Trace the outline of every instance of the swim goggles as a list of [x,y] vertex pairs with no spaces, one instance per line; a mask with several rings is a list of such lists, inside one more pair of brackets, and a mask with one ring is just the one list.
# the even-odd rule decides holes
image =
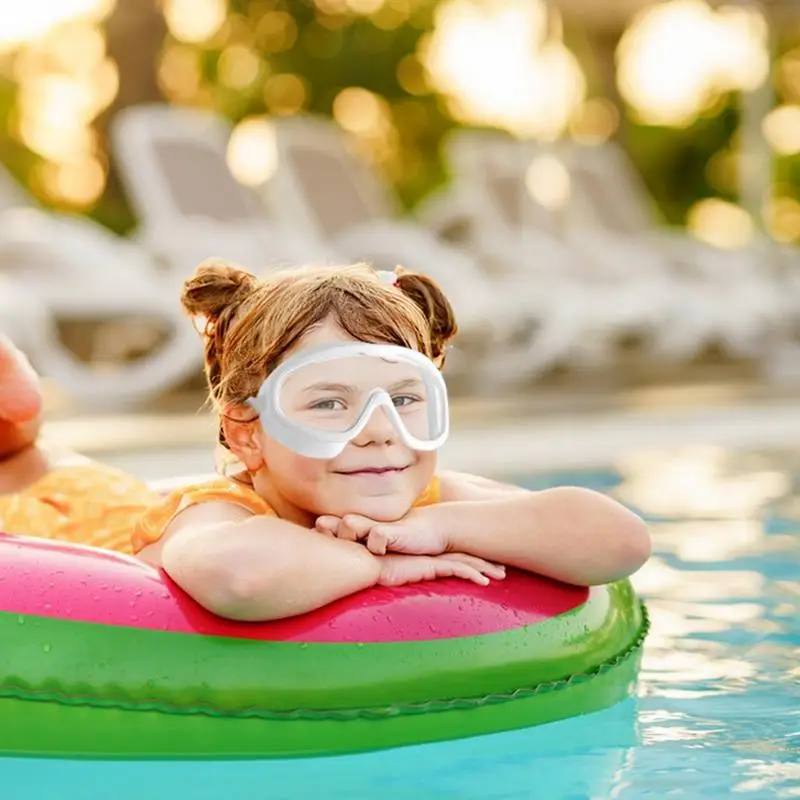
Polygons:
[[377,436],[385,435],[385,422],[390,422],[399,438],[409,448],[420,451],[434,451],[443,445],[449,433],[449,415],[446,385],[438,369],[429,358],[411,349],[393,345],[346,342],[302,350],[285,361],[265,380],[257,396],[246,402],[258,413],[263,430],[271,438],[302,456],[321,459],[331,459],[339,455],[350,441],[367,431]]

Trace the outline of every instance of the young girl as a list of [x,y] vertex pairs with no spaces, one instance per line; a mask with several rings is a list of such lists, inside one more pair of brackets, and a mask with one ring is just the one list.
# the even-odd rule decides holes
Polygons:
[[[160,498],[124,474],[98,464],[52,461],[36,443],[39,397],[32,371],[7,343],[0,348],[0,500],[0,527],[9,532],[65,539],[131,552],[163,570],[195,600],[220,616],[243,620],[268,620],[298,615],[375,584],[391,586],[453,576],[484,584],[505,577],[505,564],[583,586],[606,583],[632,574],[650,557],[649,535],[642,520],[619,504],[598,493],[568,486],[535,493],[461,473],[436,473],[436,445],[447,434],[438,373],[457,328],[451,307],[437,286],[424,276],[399,271],[388,282],[367,266],[307,268],[273,273],[263,281],[236,267],[207,261],[185,284],[182,301],[188,314],[202,320],[209,394],[220,414],[220,441],[230,455],[228,476]],[[355,399],[363,377],[372,406]],[[269,402],[283,407],[284,420],[275,421]],[[348,441],[338,434],[346,429],[355,432]]]

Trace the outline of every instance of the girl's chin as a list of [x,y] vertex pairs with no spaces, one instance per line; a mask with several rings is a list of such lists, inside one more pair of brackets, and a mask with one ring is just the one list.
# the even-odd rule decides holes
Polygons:
[[405,498],[382,496],[384,497],[361,498],[346,505],[347,510],[338,516],[354,514],[366,517],[376,522],[393,522],[402,518],[407,514],[411,507],[410,503]]

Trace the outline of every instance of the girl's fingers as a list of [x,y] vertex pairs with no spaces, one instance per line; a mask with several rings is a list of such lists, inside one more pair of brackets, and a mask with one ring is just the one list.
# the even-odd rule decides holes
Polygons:
[[472,555],[459,553],[452,553],[447,556],[449,560],[454,560],[468,565],[482,573],[492,578],[500,580],[506,577],[506,569],[504,565],[493,563]]
[[437,577],[456,577],[470,581],[480,585],[488,585],[490,581],[488,577],[478,570],[463,561],[453,560],[449,559],[438,559],[437,568]]
[[370,530],[366,543],[368,549],[375,555],[385,555],[391,540],[389,535],[384,531],[378,528],[374,528]]
[[373,521],[358,515],[347,515],[340,521],[336,535],[339,538],[354,541],[361,541],[366,539],[375,523]]
[[333,516],[321,516],[316,520],[315,529],[319,532],[329,536],[337,536],[338,531],[341,520],[337,517]]

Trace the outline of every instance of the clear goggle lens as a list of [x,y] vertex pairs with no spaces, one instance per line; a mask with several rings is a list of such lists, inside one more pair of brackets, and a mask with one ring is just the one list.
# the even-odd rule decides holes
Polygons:
[[444,398],[431,396],[434,392],[420,366],[403,360],[358,355],[307,364],[296,369],[287,375],[280,388],[277,399],[280,410],[287,420],[306,429],[330,433],[345,433],[357,425],[370,405],[379,399],[383,402],[371,410],[369,425],[393,423],[392,416],[383,405],[389,400],[408,434],[421,441],[431,441],[441,435],[444,423],[440,407]]

